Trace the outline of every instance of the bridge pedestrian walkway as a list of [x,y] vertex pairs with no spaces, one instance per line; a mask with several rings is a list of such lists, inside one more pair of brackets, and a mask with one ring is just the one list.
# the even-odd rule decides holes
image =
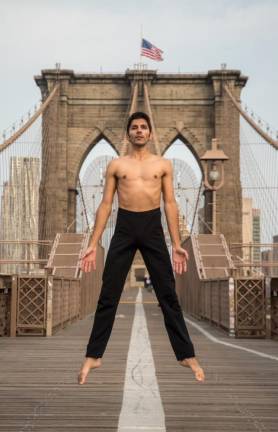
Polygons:
[[169,431],[176,432],[277,431],[278,413],[278,343],[272,340],[236,340],[230,338],[220,330],[188,318],[187,324],[199,358],[206,372],[206,380],[204,384],[196,382],[189,369],[181,367],[176,361],[168,340],[160,310],[152,293],[132,289],[124,293],[118,310],[112,335],[100,369],[91,372],[87,385],[79,386],[76,379],[92,324],[92,317],[79,321],[50,338],[34,337],[0,338],[0,373],[1,392],[0,415],[0,431],[77,432]]

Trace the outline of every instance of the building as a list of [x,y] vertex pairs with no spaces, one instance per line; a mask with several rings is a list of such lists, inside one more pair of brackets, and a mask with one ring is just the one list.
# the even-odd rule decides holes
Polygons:
[[273,270],[271,266],[271,264],[273,260],[273,250],[271,249],[266,249],[261,252],[261,256],[262,270],[265,276],[267,276],[271,277],[272,275]]
[[[274,263],[278,263],[278,235],[274,235],[276,236],[273,236],[273,250],[272,254],[273,258],[272,260]],[[274,277],[278,277],[278,264],[272,267],[272,276]]]
[[[253,243],[260,243],[261,241],[261,234],[260,236],[261,228],[260,213],[260,209],[254,209],[253,207],[252,212],[252,239]],[[256,262],[260,263],[261,259],[260,254],[260,247],[254,247],[253,250],[253,255],[252,259],[255,263]]]
[[[32,157],[10,157],[9,180],[5,182],[1,199],[1,225],[0,230],[1,240],[17,241],[18,240],[38,240],[38,206],[40,178],[40,159]],[[34,244],[30,245],[10,244],[6,244],[1,246],[1,256],[5,259],[18,259],[23,260],[28,259],[32,260],[38,258],[38,246]],[[0,271],[6,273],[10,273],[18,271],[24,271],[27,266],[21,265],[6,264],[1,267]],[[35,266],[29,266],[30,269]]]
[[[242,252],[242,257],[245,262],[255,262],[260,263],[261,259],[260,251],[260,247],[252,246],[252,244],[256,243],[260,243],[261,239],[261,218],[260,209],[253,208],[252,198],[242,197],[242,239],[244,246]],[[240,254],[239,250],[238,252],[239,256]]]

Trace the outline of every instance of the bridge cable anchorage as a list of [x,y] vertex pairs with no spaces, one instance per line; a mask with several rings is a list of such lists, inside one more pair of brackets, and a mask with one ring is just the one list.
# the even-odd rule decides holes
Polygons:
[[154,142],[156,153],[157,155],[161,155],[159,142],[158,140],[155,126],[152,113],[148,90],[147,83],[144,83],[144,96],[151,123],[152,129],[153,140]]
[[54,97],[58,89],[59,85],[57,83],[47,98],[37,110],[20,129],[16,132],[9,138],[5,140],[4,141],[0,146],[0,152],[7,148],[9,146],[17,140],[25,131],[31,127],[31,126],[35,121],[45,110]]
[[[128,114],[126,118],[124,123],[125,125],[126,126],[128,118],[133,112],[134,114],[137,105],[138,93],[138,81],[135,81],[135,82],[132,94],[130,100],[130,104],[129,108],[127,112]],[[120,150],[120,156],[124,156],[127,153],[129,141],[127,136],[126,127],[125,129],[123,133],[124,135],[122,142]]]
[[259,135],[267,142],[277,150],[278,150],[278,140],[275,140],[259,126],[257,124],[242,108],[240,103],[238,102],[237,101],[235,97],[232,93],[230,88],[229,88],[228,84],[224,84],[224,88],[226,92],[235,106],[242,116],[249,124],[252,128],[254,128]]

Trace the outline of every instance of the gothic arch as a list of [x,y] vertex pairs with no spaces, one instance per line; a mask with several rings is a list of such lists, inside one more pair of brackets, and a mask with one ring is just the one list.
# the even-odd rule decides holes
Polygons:
[[185,146],[189,149],[195,158],[198,165],[202,174],[204,177],[204,173],[202,164],[200,158],[200,154],[202,151],[202,146],[200,142],[195,135],[191,132],[189,128],[184,128],[180,131],[176,130],[178,129],[173,129],[171,135],[170,134],[166,137],[169,139],[168,143],[163,150],[163,154],[167,153],[166,152],[171,146],[175,141],[179,140],[183,142]]
[[117,134],[111,129],[107,128],[102,132],[97,126],[88,132],[84,137],[79,146],[79,150],[80,148],[84,149],[83,154],[81,151],[79,155],[75,155],[76,160],[74,167],[74,171],[72,179],[74,185],[72,186],[76,187],[79,173],[82,165],[88,155],[95,145],[96,145],[103,139],[110,144],[117,154],[119,153],[118,148],[119,139]]

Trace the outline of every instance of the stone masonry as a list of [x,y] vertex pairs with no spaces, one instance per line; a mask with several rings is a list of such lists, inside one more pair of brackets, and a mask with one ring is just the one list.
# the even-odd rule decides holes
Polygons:
[[[198,160],[211,145],[212,138],[218,138],[220,146],[229,158],[225,165],[225,184],[217,194],[217,231],[224,234],[228,242],[240,242],[242,235],[242,215],[239,155],[239,114],[223,88],[223,83],[228,82],[238,100],[242,89],[248,79],[237,70],[214,70],[204,74],[160,74],[153,70],[127,70],[125,74],[77,74],[70,70],[61,70],[57,76],[57,70],[43,70],[40,76],[35,77],[36,83],[40,88],[44,99],[58,81],[60,90],[44,115],[43,122],[43,130],[47,130],[43,144],[42,178],[40,188],[40,238],[54,238],[56,232],[64,232],[70,224],[72,232],[76,229],[72,222],[75,218],[77,180],[82,163],[92,148],[104,137],[119,154],[124,134],[124,129],[130,104],[131,91],[135,81],[139,82],[138,103],[136,109],[144,110],[143,82],[147,82],[153,115],[162,154],[178,138],[188,146]],[[209,224],[211,216],[210,208],[211,196],[207,192],[205,214]]]

